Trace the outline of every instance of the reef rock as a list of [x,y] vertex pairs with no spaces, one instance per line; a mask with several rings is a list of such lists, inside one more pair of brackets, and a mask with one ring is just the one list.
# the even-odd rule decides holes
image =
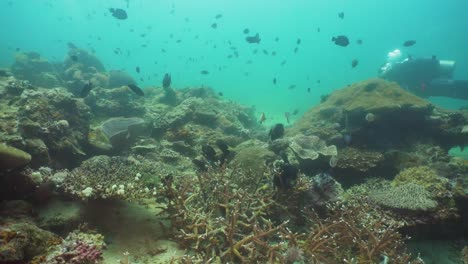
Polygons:
[[129,84],[136,84],[135,80],[131,77],[131,75],[124,71],[116,70],[113,70],[109,71],[109,81],[108,86],[111,88],[115,88],[128,85]]
[[33,84],[38,86],[45,87],[49,88],[58,86],[60,83],[60,79],[56,70],[57,66],[42,58],[39,53],[35,52],[29,52],[25,53],[17,53],[14,64],[11,66],[11,70],[17,79],[27,80]]
[[[34,91],[30,89],[23,92],[19,101],[18,116],[19,123],[18,125],[21,136],[26,139],[31,143],[35,142],[40,143],[41,149],[46,146],[48,156],[65,166],[70,166],[75,162],[79,162],[84,155],[83,147],[86,143],[89,126],[90,112],[89,107],[80,100],[75,98],[69,93],[60,89],[41,90]],[[34,153],[37,153],[36,144],[28,144],[31,148],[25,149],[33,155],[33,162],[35,159],[44,160],[45,156],[39,157],[35,157]],[[40,153],[46,154],[43,150]]]
[[[158,174],[162,171],[161,164],[143,159],[137,160],[133,158],[119,157],[111,157],[102,155],[100,156],[95,156],[85,161],[78,167],[73,170],[69,173],[66,173],[61,181],[53,181],[66,192],[71,194],[84,200],[101,198],[103,199],[118,198],[124,200],[131,200],[154,197],[156,189],[154,188],[159,182]],[[54,180],[52,178],[46,180]]]
[[1,219],[0,230],[0,262],[5,263],[24,263],[36,256],[41,254],[45,254],[49,246],[53,245],[56,241],[60,244],[61,238],[51,232],[40,229],[31,222],[23,219]]
[[27,165],[31,160],[31,155],[19,149],[0,143],[0,169],[11,169]]
[[127,118],[121,117],[116,118],[111,118],[102,123],[101,127],[102,131],[107,137],[111,143],[115,147],[121,147],[126,145],[130,142],[141,136],[149,135],[149,131],[148,126],[144,120],[140,118],[136,117]]
[[122,87],[111,89],[96,88],[84,99],[86,104],[91,108],[95,116],[108,118],[111,117],[121,117],[142,116],[146,111],[142,103],[143,99],[137,96],[126,86],[122,86]]

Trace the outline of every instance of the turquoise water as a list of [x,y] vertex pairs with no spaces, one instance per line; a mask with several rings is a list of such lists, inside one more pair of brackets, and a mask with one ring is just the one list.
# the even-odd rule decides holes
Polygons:
[[[0,60],[4,67],[12,64],[17,47],[21,51],[36,51],[50,60],[62,61],[67,53],[67,41],[96,53],[108,69],[125,69],[136,79],[141,87],[160,86],[163,74],[170,71],[174,88],[192,86],[209,86],[223,93],[226,98],[250,105],[255,105],[258,113],[265,112],[269,122],[284,121],[283,113],[298,110],[302,112],[319,102],[321,96],[356,81],[376,76],[378,68],[385,62],[387,53],[399,47],[404,54],[410,54],[416,57],[436,55],[442,59],[457,60],[456,78],[468,79],[468,57],[466,51],[468,45],[466,12],[468,4],[465,0],[439,1],[415,0],[378,1],[372,0],[346,1],[218,1],[181,1],[117,0],[113,1],[75,0],[25,0],[21,1],[3,0],[0,4],[1,27]],[[350,45],[344,48],[332,44],[331,37],[342,34],[350,38]],[[116,20],[107,9],[111,7],[125,9],[128,14],[128,20]],[[250,30],[250,35],[259,33],[261,40],[260,44],[248,44],[242,31],[246,28]],[[435,100],[442,105],[455,108],[468,105],[466,101]],[[402,47],[403,41],[415,39],[417,44],[408,48]],[[239,58],[226,58],[232,53],[231,46],[236,47]],[[359,65],[353,69],[350,62],[354,59],[359,59]],[[116,48],[121,48],[123,55],[113,54]],[[344,12],[344,20],[338,17],[338,12]],[[362,39],[363,45],[356,45],[356,39]],[[135,70],[136,65],[142,69],[140,75]],[[210,71],[206,76],[199,73],[203,70]],[[217,23],[216,30],[211,27],[212,23]],[[273,85],[273,78],[277,78],[277,84]],[[292,85],[296,85],[295,89],[287,89]],[[296,45],[298,37],[302,43]],[[297,45],[299,52],[293,53]],[[223,16],[218,19],[214,18],[219,14]],[[275,50],[276,56],[270,55]]]

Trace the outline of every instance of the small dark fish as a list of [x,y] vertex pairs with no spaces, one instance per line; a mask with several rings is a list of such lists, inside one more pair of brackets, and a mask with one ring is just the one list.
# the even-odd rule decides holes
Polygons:
[[279,38],[277,36],[275,39],[275,42],[278,42],[279,40]]
[[166,89],[170,87],[171,83],[171,75],[167,73],[164,76],[162,83],[164,89]]
[[359,62],[357,59],[353,59],[351,63],[352,68],[356,68],[354,67],[358,66]]
[[298,51],[298,47],[295,47],[294,52],[295,53],[299,52]]
[[357,39],[359,40],[356,40],[356,44],[361,45],[363,44],[363,41],[361,39]]
[[210,26],[214,29],[218,28],[217,27],[217,23],[214,23]]
[[83,87],[83,88],[80,93],[80,97],[83,98],[87,96],[88,96],[89,93],[93,87],[92,83],[89,80],[88,83],[86,83]]
[[244,34],[247,34],[251,31],[247,28],[245,28],[243,31]]
[[215,19],[219,19],[222,18],[223,15],[221,14],[217,14],[215,17]]
[[222,92],[218,92],[219,97],[220,96],[223,96],[223,93]]
[[309,88],[311,87],[307,88],[307,92],[310,93],[311,92],[311,88]]
[[340,36],[333,37],[332,40],[336,45],[340,46],[345,47],[349,45],[349,41],[348,37],[347,37],[343,35],[338,35]]
[[[291,114],[289,112],[285,112],[284,115],[288,124],[290,124],[290,120]],[[271,131],[270,132],[271,134]]]
[[133,84],[128,84],[127,86],[135,93],[140,96],[144,96],[144,94],[143,90],[139,87]]
[[292,115],[297,115],[299,113],[299,109],[295,109],[292,113]]
[[321,32],[321,28],[319,27],[317,27],[317,32],[320,33]]
[[344,12],[340,12],[339,11],[338,16],[340,19],[344,19]]
[[217,160],[216,156],[216,152],[213,147],[212,147],[208,145],[203,145],[202,148],[202,152],[206,159],[209,161],[213,162]]
[[403,46],[408,47],[412,46],[416,44],[416,41],[414,40],[407,40],[409,41],[405,41],[403,44]]
[[322,82],[320,80],[316,80],[316,83],[320,84]]
[[268,55],[268,51],[264,49],[263,48],[263,53],[266,55]]
[[291,90],[295,89],[296,87],[297,86],[293,84],[289,86],[288,89]]
[[270,54],[273,56],[276,56],[276,51],[274,51]]
[[68,42],[67,45],[69,49],[77,49],[77,46],[71,42]]
[[275,78],[273,78],[273,84],[276,85],[277,81],[277,79]]
[[17,48],[15,49],[17,53],[18,52],[20,51],[20,48]]
[[136,66],[136,72],[139,73],[140,73],[140,67],[138,66]]
[[285,60],[283,60],[280,65],[283,66],[285,65],[287,61]]
[[247,36],[245,39],[247,42],[252,44],[254,43],[258,43],[256,44],[260,43],[261,40],[259,36],[259,33],[255,33],[257,34],[253,36]]
[[128,18],[126,11],[122,9],[118,8],[109,8],[109,10],[112,14],[112,16],[120,20],[124,20]]
[[206,75],[210,73],[206,70],[203,70],[200,72],[202,75]]
[[70,58],[72,61],[77,62],[78,60],[78,59],[77,55],[71,55]]
[[301,41],[301,39],[299,37],[296,42],[297,45],[300,45]]

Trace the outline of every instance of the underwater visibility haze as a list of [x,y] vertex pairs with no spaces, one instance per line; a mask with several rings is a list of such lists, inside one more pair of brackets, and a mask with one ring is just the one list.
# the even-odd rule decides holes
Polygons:
[[4,0],[0,2],[0,180],[0,263],[121,263],[468,263],[468,134],[468,2],[461,0],[442,1],[308,0],[288,1],[168,0]]

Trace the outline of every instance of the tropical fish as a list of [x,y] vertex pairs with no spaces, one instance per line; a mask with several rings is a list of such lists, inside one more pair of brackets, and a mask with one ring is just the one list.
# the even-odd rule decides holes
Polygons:
[[262,124],[266,121],[266,117],[264,112],[263,112],[260,117],[259,122],[261,124]]
[[92,83],[90,82],[92,81],[88,81],[83,87],[83,88],[80,93],[80,96],[83,98],[87,96],[93,87]]
[[336,45],[340,46],[345,47],[349,45],[349,40],[347,36],[343,35],[339,35],[337,36],[332,38],[332,40]]
[[144,96],[144,94],[143,90],[139,87],[133,84],[128,84],[127,86],[135,93],[140,96]]
[[412,46],[416,44],[416,41],[414,40],[407,40],[409,41],[405,41],[403,44],[403,46],[408,47]]
[[356,59],[353,59],[351,63],[352,68],[355,68],[359,63],[360,62]]
[[166,89],[170,87],[171,83],[171,75],[167,73],[164,76],[162,83],[164,89]]
[[340,19],[344,19],[344,12],[340,12],[339,11],[338,16]]
[[109,8],[109,10],[112,14],[112,16],[120,20],[124,20],[128,18],[126,11],[122,9],[118,8]]
[[291,114],[289,112],[285,112],[284,115],[288,124],[290,124],[290,120]]
[[257,34],[253,36],[247,36],[245,39],[247,42],[252,44],[254,43],[258,43],[256,44],[260,43],[261,40],[259,36],[259,33],[255,33]]

